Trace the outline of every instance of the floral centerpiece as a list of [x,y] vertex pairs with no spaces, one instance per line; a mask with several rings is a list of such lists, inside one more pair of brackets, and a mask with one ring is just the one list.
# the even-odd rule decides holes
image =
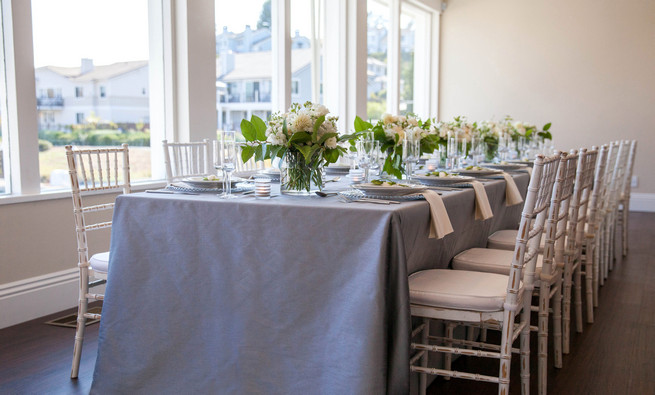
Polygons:
[[355,133],[348,138],[357,139],[363,134],[372,132],[374,139],[380,142],[381,152],[386,155],[383,171],[398,178],[402,178],[403,171],[402,148],[402,142],[406,139],[420,139],[421,154],[434,152],[438,144],[443,144],[444,140],[440,137],[439,130],[430,119],[423,121],[414,115],[402,116],[403,115],[396,116],[389,114],[383,114],[382,119],[374,125],[361,119],[357,116],[354,123]]
[[254,155],[256,160],[260,160],[280,158],[281,184],[281,192],[291,194],[309,194],[313,188],[322,189],[322,170],[325,165],[336,162],[345,150],[337,144],[340,140],[336,125],[338,117],[328,115],[329,111],[324,105],[307,102],[303,105],[293,103],[287,113],[276,113],[272,115],[267,125],[258,117],[252,116],[251,121],[243,120],[241,124],[241,130],[246,142],[242,149],[242,160],[247,161]]

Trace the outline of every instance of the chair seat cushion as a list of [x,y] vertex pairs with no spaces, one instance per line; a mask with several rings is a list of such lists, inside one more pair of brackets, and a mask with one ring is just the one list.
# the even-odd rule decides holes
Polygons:
[[[518,232],[517,230],[500,230],[495,232],[490,236],[488,238],[487,248],[493,249],[510,250],[514,250],[516,244],[516,240]],[[539,253],[543,253],[546,237],[541,237],[540,244]]]
[[432,269],[416,272],[409,276],[410,303],[436,307],[469,310],[486,312],[502,310],[506,297],[508,281],[508,276],[489,273],[462,271],[445,269]]
[[103,273],[107,273],[108,271],[109,252],[98,253],[93,255],[89,260],[92,269],[97,272]]
[[[509,275],[514,252],[513,251],[487,248],[474,248],[464,251],[454,257],[452,263],[453,270],[474,271]],[[535,271],[537,278],[540,275],[543,262],[543,255],[539,254],[537,260]]]

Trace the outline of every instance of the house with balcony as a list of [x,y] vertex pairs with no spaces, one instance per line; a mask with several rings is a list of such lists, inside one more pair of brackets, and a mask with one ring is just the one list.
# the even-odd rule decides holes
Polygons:
[[135,123],[140,122],[149,123],[148,61],[131,61],[95,66],[92,59],[82,59],[80,67],[66,67],[48,66],[40,67],[35,70],[35,77],[39,130],[60,130],[69,125],[84,124],[89,117],[116,123]]

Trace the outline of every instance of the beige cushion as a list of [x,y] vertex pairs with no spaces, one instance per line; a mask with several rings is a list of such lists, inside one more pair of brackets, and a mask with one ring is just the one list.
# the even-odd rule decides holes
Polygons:
[[[494,233],[490,236],[488,238],[487,248],[493,249],[510,250],[514,250],[516,243],[516,239],[518,232],[517,230],[499,230]],[[540,240],[540,244],[539,253],[543,253],[546,238],[543,236]]]
[[410,303],[415,304],[446,308],[471,310],[484,312],[502,310],[507,291],[508,276],[486,273],[450,270],[446,269],[431,269],[417,272],[409,276]]
[[[453,258],[452,265],[453,269],[465,271],[474,271],[509,275],[511,265],[513,256],[513,251],[487,248],[473,248],[464,251]],[[539,254],[537,260],[535,271],[537,277],[541,272],[543,260],[543,255]]]
[[94,271],[103,273],[107,273],[108,271],[109,252],[105,252],[99,253],[93,255],[89,260],[91,267]]

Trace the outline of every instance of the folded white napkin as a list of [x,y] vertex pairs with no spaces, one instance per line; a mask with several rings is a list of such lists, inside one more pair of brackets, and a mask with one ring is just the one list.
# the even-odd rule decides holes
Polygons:
[[493,213],[484,186],[481,182],[477,181],[472,181],[471,184],[475,192],[476,203],[475,208],[475,220],[485,220],[493,217]]
[[506,205],[509,206],[519,204],[523,202],[523,199],[511,175],[505,172],[501,173],[506,181]]
[[452,225],[448,214],[442,199],[440,195],[433,191],[426,190],[422,193],[429,205],[431,218],[430,223],[430,231],[429,238],[435,238],[440,239],[453,231]]
[[523,170],[527,172],[530,177],[532,176],[532,168],[528,166],[529,167],[525,167]]

